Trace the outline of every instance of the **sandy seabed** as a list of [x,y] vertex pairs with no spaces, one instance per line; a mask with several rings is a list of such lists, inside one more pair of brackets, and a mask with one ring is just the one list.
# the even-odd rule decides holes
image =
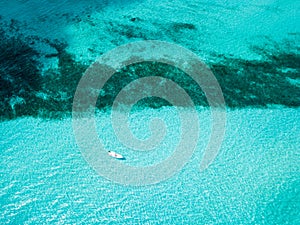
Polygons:
[[[163,224],[176,223],[196,223],[200,221],[204,223],[245,223],[250,221],[262,224],[268,224],[273,221],[284,224],[297,221],[299,197],[299,155],[300,113],[299,109],[280,108],[282,109],[248,109],[228,111],[225,139],[216,159],[208,169],[200,173],[199,166],[208,137],[210,120],[209,111],[199,110],[201,133],[198,146],[191,159],[182,170],[166,181],[150,186],[135,187],[119,185],[96,174],[81,155],[73,134],[71,119],[57,120],[48,120],[29,118],[21,118],[0,123],[1,137],[1,181],[0,188],[2,213],[0,217],[2,223],[64,223],[79,222],[95,223],[100,222],[106,224],[113,222],[119,224],[144,222],[150,224],[159,222]],[[149,153],[138,153],[121,145],[113,133],[110,115],[103,113],[97,115],[98,133],[107,149],[116,149],[126,157],[125,163],[129,165],[142,166],[154,164],[167,158],[179,137],[176,133],[180,125],[174,109],[165,107],[159,110],[147,109],[133,113],[129,118],[132,132],[141,138],[149,135],[148,122],[151,117],[159,117],[164,120],[169,130],[160,146]]]

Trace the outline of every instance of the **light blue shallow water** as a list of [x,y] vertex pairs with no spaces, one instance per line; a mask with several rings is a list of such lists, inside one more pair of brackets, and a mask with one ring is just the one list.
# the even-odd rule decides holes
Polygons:
[[[199,173],[199,163],[202,156],[200,148],[196,150],[190,162],[175,176],[166,181],[150,186],[139,187],[123,186],[98,176],[83,159],[75,143],[70,119],[59,121],[50,121],[39,119],[26,118],[0,123],[1,134],[0,197],[1,211],[0,218],[1,224],[191,224],[297,224],[300,204],[299,155],[300,111],[295,109],[250,110],[229,111],[225,140],[216,161],[205,172]],[[102,126],[109,123],[107,116],[103,116]],[[134,156],[124,150],[123,152],[129,160]],[[170,153],[164,151],[162,157]]]
[[[202,110],[199,115],[201,132],[198,146],[191,159],[183,169],[166,181],[150,186],[134,187],[117,184],[98,175],[83,158],[74,138],[71,119],[56,120],[20,118],[0,123],[0,224],[267,224],[299,224],[300,206],[300,109],[287,108],[269,109],[251,109],[241,103],[243,110],[228,111],[225,138],[217,158],[207,170],[200,172],[199,167],[210,132],[209,112]],[[226,1],[216,0],[208,2],[191,0],[181,1],[130,1],[96,1],[64,1],[0,1],[0,19],[7,22],[4,32],[14,30],[35,43],[34,47],[43,54],[41,61],[46,68],[58,68],[59,57],[48,57],[58,53],[45,39],[65,41],[69,46],[65,49],[80,63],[90,63],[102,54],[122,44],[145,39],[157,39],[179,44],[189,49],[207,61],[234,57],[239,60],[262,59],[263,50],[278,58],[278,64],[270,65],[278,70],[271,76],[276,79],[277,72],[284,69],[287,81],[299,88],[299,75],[296,63],[288,58],[299,41],[299,3],[293,0],[255,1]],[[165,120],[169,129],[166,137],[157,150],[147,154],[134,152],[121,145],[113,134],[108,113],[97,118],[97,129],[106,149],[116,149],[126,157],[125,165],[149,165],[167,159],[179,139],[179,122],[171,108],[158,110],[144,110],[133,113],[130,118],[133,133],[141,138],[149,137],[148,119],[157,115]],[[22,88],[17,88],[20,81],[26,86],[28,81],[17,76],[11,87],[17,89],[10,97],[14,98],[22,92]],[[239,87],[231,95],[242,95],[243,88],[247,89],[254,83],[245,77],[245,86]],[[5,74],[8,65],[4,65],[0,72],[6,75],[2,80],[9,81],[11,74]],[[261,87],[259,95],[250,98],[266,96],[270,93]],[[18,103],[35,107],[35,99]],[[7,101],[13,107],[1,88],[1,101]],[[238,74],[248,66],[232,68]],[[273,73],[270,68],[257,73]],[[260,53],[255,52],[255,48],[262,46]],[[272,90],[280,93],[276,86]],[[220,64],[220,68],[230,65]],[[284,84],[278,87],[291,87]],[[44,93],[37,93],[46,98]],[[65,93],[58,93],[63,98]],[[268,104],[259,103],[264,107]],[[262,82],[256,85],[266,85]]]

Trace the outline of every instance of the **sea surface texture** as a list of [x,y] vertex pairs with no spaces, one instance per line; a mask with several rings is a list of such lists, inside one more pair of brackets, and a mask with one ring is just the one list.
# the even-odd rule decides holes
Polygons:
[[[152,0],[75,1],[63,0],[18,0],[0,1],[0,224],[204,224],[300,224],[300,59],[299,55],[300,31],[300,2],[292,0],[255,0],[251,1],[197,0],[156,1]],[[185,71],[172,65],[154,61],[142,61],[120,68],[106,81],[101,90],[96,88],[97,81],[81,88],[77,88],[80,81],[90,70],[102,73],[94,62],[119,46],[148,40],[154,40],[176,45],[193,53],[209,70],[219,85],[225,105],[214,104],[216,86],[204,88]],[[195,105],[176,104],[153,94],[156,89],[164,96],[175,96],[175,102],[180,100],[169,84],[177,84]],[[157,168],[162,162],[169,162],[169,166],[148,174],[128,172],[117,168]],[[183,149],[179,158],[172,158],[178,145],[191,146],[186,140],[198,139],[192,149]],[[125,160],[112,159],[104,151],[111,150],[123,155]],[[215,156],[207,151],[209,143],[220,143]],[[198,117],[184,117],[191,130],[185,130],[180,112]],[[148,97],[139,99],[128,110],[129,102],[140,94]],[[98,170],[105,165],[114,172],[102,175]],[[211,156],[211,160],[207,168],[201,168],[201,162]],[[121,93],[128,104],[115,103]],[[126,174],[120,183],[112,175]],[[142,151],[143,143],[153,146],[149,151]],[[84,152],[80,140],[92,147]],[[153,176],[166,178],[149,184]],[[174,168],[174,175],[166,176],[168,168]],[[94,96],[99,96],[92,107],[89,101]],[[133,185],[128,182],[139,178],[139,185]],[[142,143],[137,147],[131,147],[138,142],[130,137],[135,137]],[[179,62],[189,68],[188,62],[183,59]],[[222,120],[218,120],[213,115],[223,115]],[[183,52],[178,51],[175,56],[179,59]],[[75,126],[77,121],[81,122],[81,129]],[[83,97],[74,102],[78,93]],[[101,167],[90,162],[102,162]],[[159,83],[136,82],[148,80]],[[93,139],[93,128],[98,138]],[[110,165],[127,165],[121,167]]]

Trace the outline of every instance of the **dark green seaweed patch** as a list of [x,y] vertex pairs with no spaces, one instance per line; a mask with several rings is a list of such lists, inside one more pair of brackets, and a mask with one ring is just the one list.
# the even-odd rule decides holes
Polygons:
[[57,70],[50,69],[46,71],[43,77],[43,85],[42,92],[48,96],[51,107],[50,111],[48,107],[48,110],[55,118],[55,115],[59,116],[62,114],[71,112],[73,99],[77,86],[84,72],[88,67],[84,65],[75,61],[72,55],[68,53],[65,49],[68,46],[64,43],[57,40],[53,42],[49,42],[49,45],[56,49],[58,53],[57,56],[59,61],[58,66],[59,69]]
[[41,83],[40,64],[37,59],[39,57],[39,53],[28,44],[20,39],[18,36],[8,37],[2,28],[0,31],[0,78],[1,85],[0,94],[0,100],[1,104],[0,111],[1,117],[6,117],[10,118],[14,115],[31,115],[37,108],[33,104],[31,108],[24,106],[31,103],[35,98],[35,92],[41,88]]
[[[0,93],[0,112],[1,120],[5,119],[14,118],[21,116],[38,116],[54,118],[58,118],[71,112],[74,94],[78,83],[87,66],[75,62],[72,55],[65,51],[67,45],[63,42],[56,40],[52,41],[46,40],[40,40],[36,37],[26,37],[14,32],[8,35],[6,31],[0,28],[0,80],[1,84]],[[33,43],[37,41],[44,42],[56,50],[57,53],[43,56],[48,57],[57,57],[59,61],[59,69],[50,69],[42,74],[41,67],[41,63],[39,60],[43,55],[32,47],[30,43]]]
[[172,28],[175,32],[179,32],[183,30],[196,30],[196,26],[193,24],[188,23],[176,22],[177,23],[173,23],[171,26]]
[[[141,63],[133,64],[126,67],[112,76],[103,87],[104,98],[99,98],[97,102],[97,107],[100,108],[107,107],[111,107],[114,99],[117,95],[125,86],[131,82],[140,78],[152,76],[157,76],[166,78],[172,80],[185,90],[194,102],[194,104],[199,105],[207,106],[208,104],[204,94],[202,90],[192,78],[179,69],[170,65],[165,64],[157,62],[143,62]],[[155,97],[140,100],[138,103],[139,108],[143,106],[144,107],[158,108],[162,106],[170,105],[170,103],[163,99]],[[143,91],[153,87],[149,84],[145,83],[143,86]],[[160,87],[159,94],[161,89],[171,92],[173,92],[166,87]],[[131,94],[127,98],[133,97]],[[166,99],[168,95],[164,95]],[[141,89],[136,91],[142,91]]]
[[249,106],[256,107],[266,107],[272,105],[281,105],[289,107],[300,107],[300,58],[297,53],[280,51],[275,54],[271,51],[267,51],[263,47],[260,52],[264,59],[259,61],[253,60],[252,61],[240,59],[230,58],[220,55],[218,63],[214,63],[210,65],[222,88],[227,107],[240,108]]
[[[88,66],[74,60],[74,56],[66,51],[67,43],[57,40],[41,40],[37,37],[25,37],[18,33],[14,22],[5,30],[0,28],[0,80],[1,84],[0,93],[0,115],[1,119],[15,118],[19,116],[38,116],[50,118],[59,118],[71,114],[74,94],[80,79]],[[286,44],[272,43],[262,47],[253,46],[252,50],[262,56],[262,60],[247,60],[234,58],[223,55],[215,55],[215,61],[209,64],[222,89],[227,107],[233,108],[254,107],[269,107],[273,105],[281,105],[289,107],[300,107],[300,78],[299,74],[300,66],[300,58],[298,53],[291,51],[297,49],[295,44],[286,42]],[[205,95],[197,83],[182,71],[169,65],[155,62],[144,62],[127,66],[112,76],[104,86],[96,106],[103,110],[111,107],[116,96],[130,82],[142,77],[153,76],[160,76],[170,79],[186,90],[195,105],[209,107]],[[171,104],[165,100],[155,97],[149,97],[138,102],[135,108],[151,107],[156,108]],[[49,69],[42,74],[41,69],[41,62],[44,57],[56,57],[58,61],[58,69]],[[42,42],[52,48],[54,52],[45,54],[37,51],[31,45],[36,42]],[[144,38],[137,33],[133,33],[132,27],[125,27],[124,36]],[[194,25],[186,24],[175,24],[176,29],[195,29]],[[93,95],[91,86],[79,91],[86,96]],[[117,33],[116,27],[111,27],[113,31]],[[145,84],[144,89],[150,88]],[[165,91],[173,91],[166,88]],[[82,106],[87,102],[81,102]],[[10,35],[6,34],[9,30]]]
[[[271,107],[275,105],[280,105],[290,107],[300,107],[300,76],[299,72],[300,68],[300,55],[290,50],[296,49],[287,41],[285,45],[273,44],[260,48],[256,46],[252,49],[262,56],[262,60],[248,60],[229,57],[222,55],[217,55],[215,62],[209,64],[222,89],[227,107],[234,108],[254,107],[259,108]],[[130,65],[114,75],[106,84],[104,87],[105,98],[99,100],[97,106],[100,108],[112,105],[112,101],[125,85],[141,77],[152,76],[160,76],[168,78],[179,84],[183,88],[185,89],[196,105],[208,106],[206,98],[200,87],[188,76],[183,72],[178,69],[171,66],[155,62],[145,62],[137,64]],[[155,98],[156,104],[148,100],[138,102],[139,106],[143,105],[146,107],[150,106],[155,108],[159,106],[170,105],[166,101]]]

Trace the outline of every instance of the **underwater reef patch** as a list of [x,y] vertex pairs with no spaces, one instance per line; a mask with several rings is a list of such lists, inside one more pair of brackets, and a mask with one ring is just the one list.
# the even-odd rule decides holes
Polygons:
[[[80,62],[75,61],[75,57],[66,50],[68,46],[64,40],[47,40],[32,36],[26,37],[18,33],[17,22],[13,20],[9,26],[0,29],[0,80],[1,84],[0,93],[0,120],[10,119],[22,116],[34,116],[50,118],[60,118],[71,115],[73,99],[78,83],[88,66]],[[263,46],[251,46],[251,50],[262,56],[260,60],[250,60],[235,58],[220,54],[213,55],[214,61],[207,62],[217,79],[222,89],[225,100],[226,106],[234,109],[248,107],[264,108],[276,105],[288,107],[300,107],[300,101],[300,58],[295,43],[286,41],[282,43],[270,42]],[[189,76],[179,69],[168,65],[156,62],[142,62],[125,67],[113,75],[104,86],[101,91],[96,105],[98,109],[103,110],[109,109],[120,90],[132,81],[146,76],[160,76],[170,79],[175,82],[185,90],[194,102],[195,105],[208,107],[208,103],[202,90]],[[170,105],[167,101],[155,97],[151,97],[138,101],[136,108],[150,107],[155,108]],[[128,38],[145,38],[142,33],[137,33],[133,26],[123,27],[122,35]],[[58,60],[57,68],[42,69],[43,58],[54,58]],[[43,53],[33,48],[32,43],[40,42],[52,49],[51,53]],[[192,30],[197,29],[191,24],[174,24],[176,30],[187,29]],[[88,96],[93,90],[88,87],[81,92]],[[121,32],[116,25],[111,25],[111,32]]]

